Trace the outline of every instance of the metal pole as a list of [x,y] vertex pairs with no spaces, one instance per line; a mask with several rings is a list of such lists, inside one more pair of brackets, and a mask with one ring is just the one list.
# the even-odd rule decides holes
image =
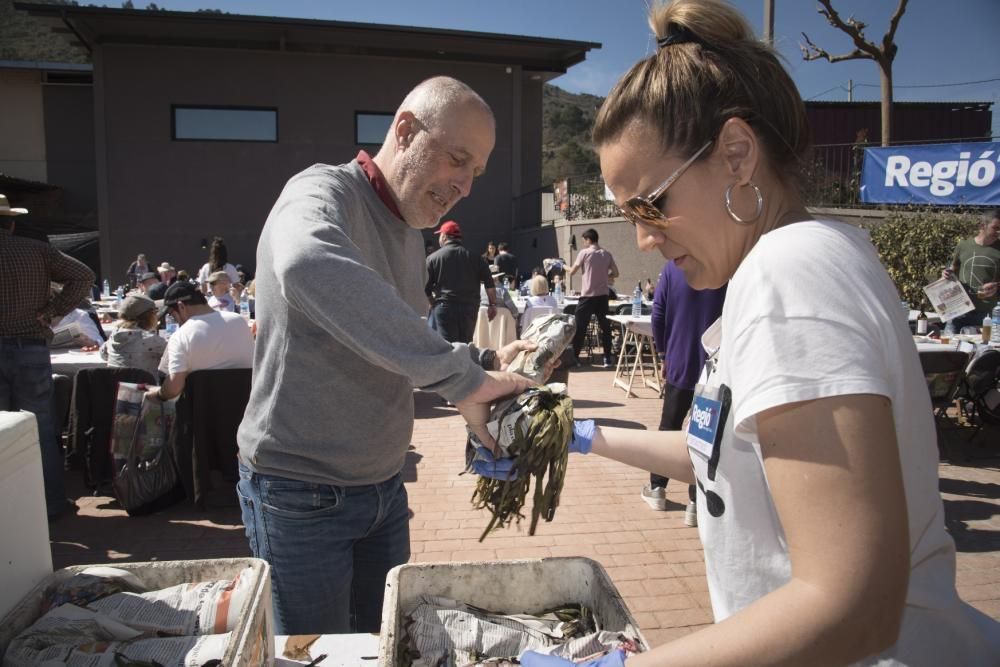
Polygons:
[[774,0],[764,0],[764,41],[773,47],[774,23]]
[[853,79],[849,79],[848,86],[848,102],[853,102],[853,87],[854,89]]

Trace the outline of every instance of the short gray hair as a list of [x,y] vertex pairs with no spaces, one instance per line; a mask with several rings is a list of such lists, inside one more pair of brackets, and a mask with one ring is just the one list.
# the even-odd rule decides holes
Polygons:
[[442,111],[463,103],[477,103],[493,119],[492,110],[482,97],[466,84],[454,78],[445,76],[438,76],[426,80],[417,85],[404,99],[397,112],[396,119],[402,111],[409,111],[428,128],[436,126],[442,115]]

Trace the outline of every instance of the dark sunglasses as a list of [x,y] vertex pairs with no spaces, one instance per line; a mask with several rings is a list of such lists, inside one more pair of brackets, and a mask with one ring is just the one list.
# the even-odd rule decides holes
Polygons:
[[666,229],[670,223],[656,203],[662,198],[668,189],[702,153],[710,147],[713,141],[707,142],[666,179],[663,183],[646,196],[636,196],[629,199],[620,207],[620,211],[627,221],[633,225],[643,224],[660,229]]

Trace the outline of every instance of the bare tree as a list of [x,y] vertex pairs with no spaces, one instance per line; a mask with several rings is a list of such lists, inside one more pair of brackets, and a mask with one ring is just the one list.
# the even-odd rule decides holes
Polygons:
[[889,146],[891,127],[891,113],[893,98],[892,75],[892,63],[899,49],[893,40],[901,18],[905,12],[909,0],[901,0],[890,20],[888,29],[882,39],[880,46],[865,39],[864,32],[867,25],[851,16],[845,22],[832,5],[832,0],[818,0],[820,6],[818,12],[826,18],[830,25],[848,35],[854,43],[855,49],[849,53],[838,55],[832,55],[812,42],[806,34],[802,34],[806,44],[799,44],[805,61],[825,59],[832,63],[857,59],[872,59],[878,64],[880,71],[881,97],[881,146]]

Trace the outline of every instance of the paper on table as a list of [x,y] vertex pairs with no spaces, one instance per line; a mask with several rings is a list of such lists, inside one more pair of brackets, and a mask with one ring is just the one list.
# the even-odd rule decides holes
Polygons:
[[943,320],[948,321],[956,318],[975,309],[974,305],[960,282],[953,278],[942,278],[927,285],[923,289],[935,310]]

